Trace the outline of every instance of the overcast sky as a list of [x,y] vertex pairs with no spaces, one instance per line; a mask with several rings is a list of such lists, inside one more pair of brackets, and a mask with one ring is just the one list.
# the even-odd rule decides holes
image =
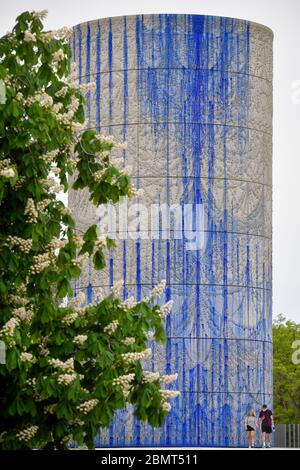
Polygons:
[[63,26],[71,26],[84,21],[104,17],[130,14],[153,13],[184,13],[205,14],[236,17],[262,23],[270,27],[274,33],[274,168],[273,174],[274,182],[273,201],[274,205],[273,220],[273,276],[274,280],[273,289],[273,308],[274,316],[282,312],[289,318],[300,322],[300,203],[300,166],[299,149],[300,125],[300,0],[210,0],[205,2],[200,0],[48,0],[1,0],[0,35],[4,34],[13,27],[15,17],[23,11],[49,9],[49,14],[46,23],[46,28],[51,29]]

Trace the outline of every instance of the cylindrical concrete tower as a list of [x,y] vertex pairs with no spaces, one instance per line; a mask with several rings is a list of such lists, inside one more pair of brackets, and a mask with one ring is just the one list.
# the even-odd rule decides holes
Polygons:
[[[168,446],[241,446],[245,444],[244,417],[249,408],[259,409],[263,402],[272,405],[272,275],[271,267],[272,205],[272,32],[264,26],[239,19],[194,15],[144,15],[101,19],[75,26],[72,47],[81,83],[96,82],[96,89],[85,97],[88,126],[129,142],[122,154],[125,164],[133,167],[133,182],[146,193],[139,202],[149,223],[140,223],[138,238],[134,224],[129,222],[125,232],[119,233],[118,248],[109,255],[106,269],[98,274],[90,267],[76,285],[76,290],[85,289],[90,301],[97,296],[100,288],[107,290],[116,279],[124,278],[126,295],[134,295],[140,299],[161,279],[167,279],[166,300],[173,298],[175,306],[167,321],[167,348],[153,347],[153,358],[148,367],[167,373],[179,372],[177,387],[182,395],[176,399],[162,429],[154,430],[133,418],[130,410],[119,413],[110,429],[100,433],[98,445],[121,446],[131,445]],[[88,195],[71,192],[69,200],[80,230],[102,218],[88,203]],[[168,230],[163,220],[169,209],[175,221]],[[150,218],[158,207],[159,220],[153,223]],[[134,212],[128,201],[129,220]]]

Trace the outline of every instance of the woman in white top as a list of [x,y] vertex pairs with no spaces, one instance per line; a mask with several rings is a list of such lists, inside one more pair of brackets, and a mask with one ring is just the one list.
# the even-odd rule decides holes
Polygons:
[[248,447],[250,448],[254,448],[255,446],[255,436],[256,430],[258,426],[256,417],[255,412],[254,410],[250,410],[247,415],[245,419],[245,430],[247,431],[248,443]]

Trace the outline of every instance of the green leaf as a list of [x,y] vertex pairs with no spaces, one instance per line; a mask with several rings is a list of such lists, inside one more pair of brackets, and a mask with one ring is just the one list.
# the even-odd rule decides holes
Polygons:
[[155,339],[157,342],[161,342],[164,346],[166,344],[167,340],[165,330],[161,325],[155,327]]
[[0,181],[0,205],[3,198],[4,192],[4,185],[3,181]]
[[69,281],[67,280],[69,279],[63,279],[58,283],[57,290],[58,296],[59,298],[63,298],[67,296],[68,295],[72,295],[73,293],[73,291]]
[[61,249],[58,256],[57,261],[57,262],[63,264],[61,265],[69,264],[71,260],[71,257],[67,250]]
[[114,415],[112,407],[107,403],[105,403],[101,408],[101,424],[104,426],[108,426],[112,420]]
[[106,242],[107,240],[107,247],[108,249],[112,249],[116,247],[116,243],[115,240],[111,239],[112,238],[107,237]]
[[123,191],[129,187],[130,183],[130,181],[127,175],[121,175],[123,176],[119,177],[118,182],[121,191],[122,189]]
[[106,265],[105,257],[102,251],[103,250],[99,250],[97,251],[96,251],[93,257],[93,262],[95,269],[99,270],[103,269]]
[[6,353],[6,366],[9,372],[10,372],[18,367],[19,357],[19,355],[16,349],[11,349],[13,350],[8,350]]
[[83,237],[83,240],[86,241],[96,241],[98,237],[97,232],[97,227],[95,224],[90,227],[89,228],[85,233]]
[[24,411],[31,414],[32,417],[35,417],[37,414],[37,409],[35,403],[32,398],[28,399],[24,402]]
[[13,117],[18,118],[20,116],[21,112],[20,108],[16,102],[14,101],[12,101],[12,113]]
[[[67,430],[67,425],[61,421],[60,421],[56,423],[55,428],[55,433],[58,438],[62,438],[65,434],[66,435],[68,428]],[[57,413],[58,419],[61,415],[61,409],[59,412],[59,417]]]
[[71,405],[65,402],[61,402],[56,408],[55,412],[58,419],[60,419],[64,418],[68,420],[70,420],[71,419],[73,414],[72,411]]
[[79,446],[83,444],[83,431],[82,429],[77,427],[73,433],[73,436],[75,441]]
[[7,293],[7,287],[4,282],[0,279],[0,292],[3,296],[4,295]]
[[60,345],[61,345],[65,342],[66,338],[65,335],[62,330],[58,330],[53,336],[53,341],[54,339],[55,344]]
[[24,405],[23,401],[19,398],[17,398],[16,401],[16,406],[17,412],[20,416],[21,415],[24,413],[25,409],[24,410]]
[[140,403],[141,403],[143,407],[147,408],[150,404],[151,403],[153,390],[150,389],[150,387],[146,386],[141,390],[139,391],[139,395]]
[[149,305],[145,302],[141,302],[139,306],[139,310],[142,315],[147,319],[152,318],[153,314],[151,309]]
[[46,83],[50,81],[52,77],[52,72],[53,74],[51,67],[46,63],[45,63],[40,67],[38,76],[42,81],[46,82]]
[[93,240],[87,240],[83,245],[81,250],[80,251],[80,255],[85,253],[89,253],[89,255],[92,255],[94,249],[95,243],[95,241]]
[[72,188],[75,190],[81,189],[85,188],[86,185],[85,184],[80,175],[74,183],[73,182]]
[[81,269],[77,266],[70,266],[68,269],[68,271],[70,275],[71,278],[75,279],[79,277],[81,273]]

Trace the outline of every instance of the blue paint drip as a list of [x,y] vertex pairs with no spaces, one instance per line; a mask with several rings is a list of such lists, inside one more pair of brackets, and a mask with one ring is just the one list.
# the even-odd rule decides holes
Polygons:
[[[86,36],[86,54],[85,52],[86,58],[86,68],[85,72],[86,78],[86,83],[90,83],[90,77],[91,69],[90,71],[91,51],[91,36],[90,25],[91,24],[87,23]],[[88,118],[89,124],[90,126],[91,116],[91,111],[90,102],[91,94],[90,90],[88,90],[85,97],[86,101],[86,114]]]
[[96,128],[98,132],[100,131],[101,115],[101,104],[100,100],[101,88],[101,73],[100,75],[101,67],[101,32],[100,21],[98,21],[97,29],[96,42]]
[[76,62],[76,38],[77,40],[76,35],[76,28],[74,28],[73,31],[73,37],[72,46],[71,45],[71,41],[70,43],[70,47],[72,47],[72,57],[73,61]]
[[113,51],[112,30],[112,19],[110,18],[109,22],[108,43],[108,57],[109,79],[109,117],[110,123],[112,122],[113,114],[113,70],[112,72],[113,66]]
[[[123,22],[123,68],[124,72],[123,81],[123,85],[124,89],[123,94],[123,141],[126,141],[127,135],[126,129],[127,123],[128,101],[128,51],[127,34],[127,30],[126,17],[124,17]],[[123,274],[124,286],[126,286],[127,274],[127,244],[125,239],[123,242]],[[124,166],[125,166],[126,156],[126,151],[124,148],[123,153]],[[125,294],[125,288],[124,290],[124,296]]]
[[87,294],[87,303],[90,304],[92,303],[93,299],[93,288],[91,283],[89,283],[87,287],[87,291],[86,296]]

